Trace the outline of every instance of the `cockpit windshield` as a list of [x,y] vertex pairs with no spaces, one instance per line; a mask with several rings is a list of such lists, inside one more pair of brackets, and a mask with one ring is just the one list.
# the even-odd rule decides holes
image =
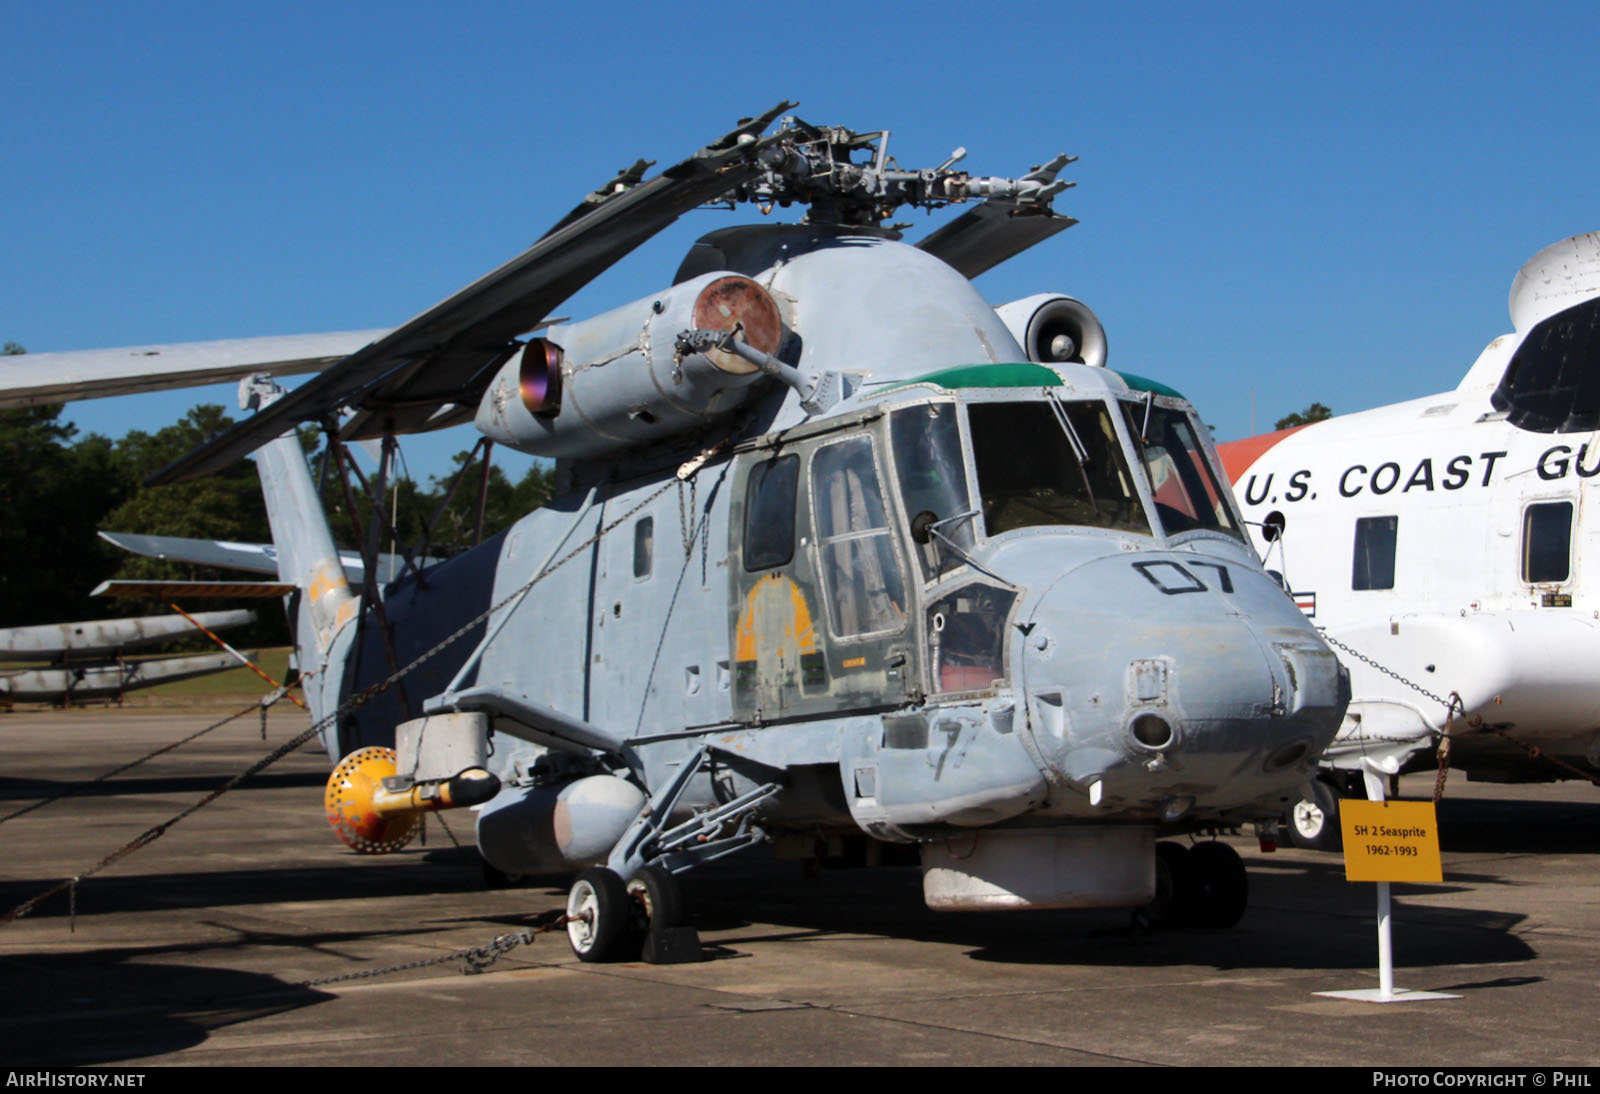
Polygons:
[[989,536],[1029,526],[1075,525],[1149,534],[1151,530],[1106,404],[1100,401],[969,404],[968,412],[983,518]]
[[1123,403],[1128,426],[1149,478],[1158,520],[1167,536],[1202,528],[1239,536],[1239,529],[1225,499],[1225,493],[1216,480],[1188,414],[1179,410],[1155,406],[1152,398],[1136,403]]

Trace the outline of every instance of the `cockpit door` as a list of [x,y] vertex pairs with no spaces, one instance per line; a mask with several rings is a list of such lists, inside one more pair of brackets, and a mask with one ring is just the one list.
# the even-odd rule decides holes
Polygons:
[[730,555],[732,604],[734,713],[739,720],[764,721],[799,715],[874,709],[900,704],[919,690],[911,640],[911,610],[891,509],[886,502],[874,435],[863,431],[797,444],[783,453],[748,455],[736,472]]

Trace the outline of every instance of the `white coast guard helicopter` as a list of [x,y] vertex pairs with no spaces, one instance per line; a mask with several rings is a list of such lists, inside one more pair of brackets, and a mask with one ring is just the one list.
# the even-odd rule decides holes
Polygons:
[[[1194,409],[1167,387],[1105,367],[1105,332],[1083,304],[1052,293],[993,309],[968,279],[1075,222],[1051,210],[1064,155],[1018,179],[973,177],[952,167],[902,171],[887,154],[888,135],[775,121],[786,103],[649,180],[642,162],[588,198],[524,254],[286,395],[261,378],[242,385],[257,415],[157,477],[198,476],[255,451],[313,716],[336,769],[327,791],[331,822],[358,851],[401,846],[425,809],[477,806],[477,846],[496,876],[578,872],[567,901],[570,943],[584,960],[681,953],[676,873],[764,840],[806,859],[851,842],[916,849],[933,908],[1143,907],[1162,888],[1158,910],[1229,926],[1245,909],[1244,867],[1225,843],[1156,841],[1278,816],[1334,734],[1347,700],[1347,678],[1333,654],[1259,564]],[[322,420],[338,438],[381,437],[470,420],[494,442],[557,461],[560,496],[481,547],[352,596],[292,426]],[[800,223],[725,228],[702,237],[663,290],[598,317],[537,331],[560,302],[676,217],[709,201],[807,207]],[[971,202],[976,206],[911,247],[883,222],[899,207]],[[271,347],[236,358],[242,369],[271,362]]]
[[1600,450],[1600,232],[1555,242],[1528,261],[1513,279],[1509,303],[1514,332],[1494,338],[1452,391],[1224,445],[1219,449],[1267,564],[1281,575],[1304,611],[1346,655],[1354,696],[1323,771],[1293,811],[1290,838],[1304,846],[1338,846],[1337,801],[1365,757],[1390,772],[1428,762],[1449,725],[1448,763],[1476,780],[1521,781],[1593,776],[1600,762],[1600,601],[1600,526],[1593,517]]

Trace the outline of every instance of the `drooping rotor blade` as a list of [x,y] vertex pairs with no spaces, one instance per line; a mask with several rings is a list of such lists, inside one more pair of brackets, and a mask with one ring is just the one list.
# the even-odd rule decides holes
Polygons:
[[476,403],[496,367],[516,348],[513,338],[537,326],[557,305],[688,210],[716,198],[754,175],[753,159],[769,139],[758,136],[775,117],[795,104],[784,102],[760,117],[742,120],[740,126],[690,158],[633,187],[598,196],[590,210],[550,232],[522,254],[343,361],[151,478],[152,484],[176,481],[216,472],[301,421],[317,420],[346,404],[380,416],[387,412],[410,421],[425,421],[450,404],[466,407]]
[[943,260],[967,278],[971,279],[1044,240],[1078,223],[1076,219],[1066,215],[1023,211],[1008,202],[986,201],[944,225],[917,243],[917,247]]
[[278,376],[320,371],[390,333],[385,329],[294,335],[9,356],[0,363],[0,409],[130,394],[238,380],[257,371]]

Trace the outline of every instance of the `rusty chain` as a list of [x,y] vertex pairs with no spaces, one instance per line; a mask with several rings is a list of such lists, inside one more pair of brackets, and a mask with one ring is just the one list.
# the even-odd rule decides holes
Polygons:
[[549,911],[536,918],[533,927],[497,936],[486,944],[475,947],[465,947],[434,957],[390,965],[385,967],[296,982],[293,987],[308,988],[375,978],[394,973],[459,961],[461,975],[476,975],[484,972],[504,955],[521,946],[532,944],[538,935],[565,928],[567,916],[559,911]]

